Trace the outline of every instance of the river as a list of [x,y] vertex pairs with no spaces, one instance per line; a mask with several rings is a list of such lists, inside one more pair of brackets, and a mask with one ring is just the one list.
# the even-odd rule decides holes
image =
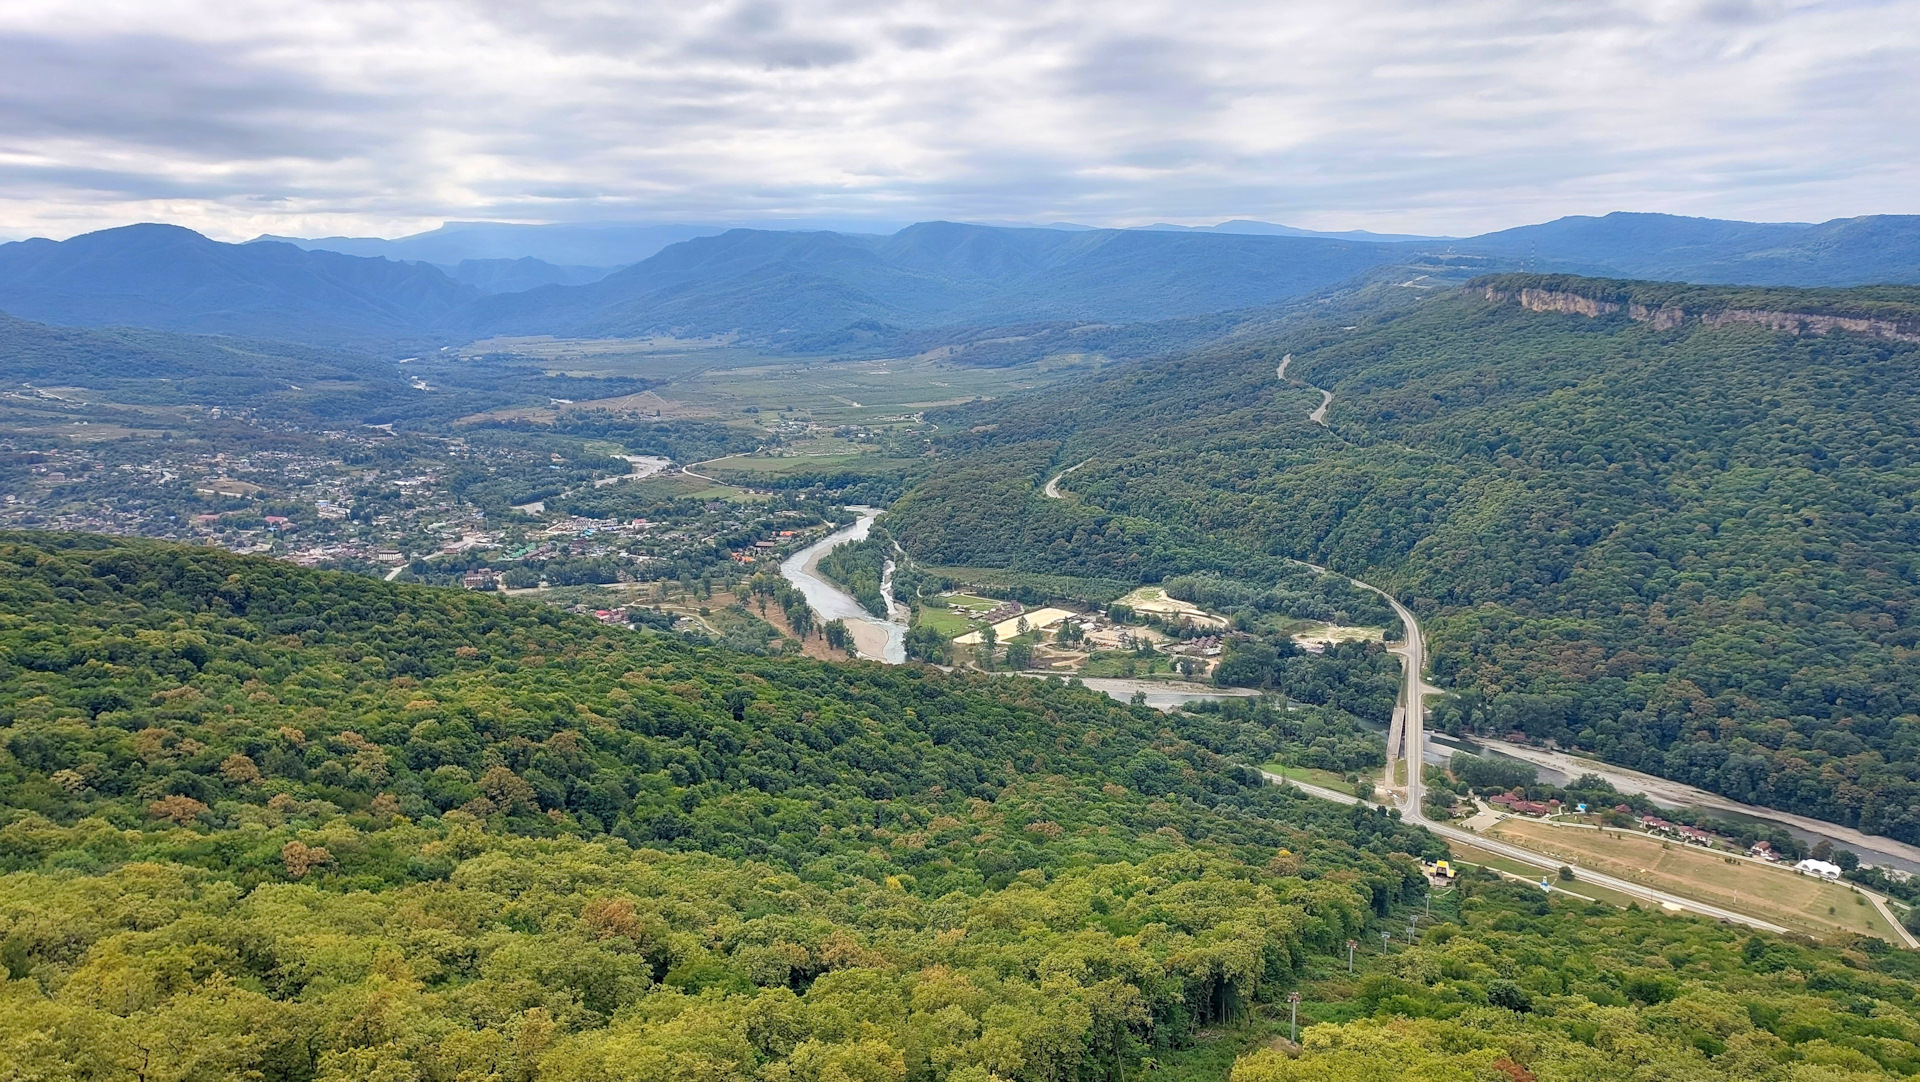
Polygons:
[[[905,662],[905,636],[908,626],[887,588],[882,588],[893,610],[888,620],[877,619],[848,594],[819,574],[817,566],[821,558],[843,543],[865,539],[880,511],[869,507],[848,506],[858,517],[855,523],[834,532],[790,557],[780,565],[781,574],[802,593],[823,623],[838,619],[844,621],[851,635],[857,656],[897,664]],[[886,578],[890,587],[891,564],[889,560]]]
[[[847,624],[858,656],[894,664],[905,662],[904,640],[910,613],[892,597],[891,584],[894,561],[886,561],[882,590],[891,608],[890,619],[877,619],[846,592],[817,572],[820,559],[842,543],[866,539],[880,512],[870,507],[848,506],[858,517],[855,523],[834,532],[786,559],[780,567],[781,575],[799,590],[823,622],[839,619]],[[1147,704],[1164,711],[1196,702],[1259,694],[1241,689],[1218,689],[1198,684],[1113,678],[1087,678],[1083,684],[1118,701],[1130,701],[1136,693],[1143,694]],[[1033,672],[1019,675],[1041,678],[1054,674]]]

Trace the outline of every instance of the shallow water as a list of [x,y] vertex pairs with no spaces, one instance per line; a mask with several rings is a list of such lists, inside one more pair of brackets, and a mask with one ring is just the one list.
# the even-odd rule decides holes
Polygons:
[[859,516],[856,522],[833,533],[791,556],[781,564],[780,574],[804,595],[823,623],[836,619],[844,620],[853,637],[856,653],[861,657],[899,664],[905,661],[904,640],[908,624],[899,617],[896,605],[894,619],[884,620],[874,617],[850,595],[817,572],[817,564],[821,558],[843,543],[865,539],[880,512],[872,508],[853,506],[848,508]]

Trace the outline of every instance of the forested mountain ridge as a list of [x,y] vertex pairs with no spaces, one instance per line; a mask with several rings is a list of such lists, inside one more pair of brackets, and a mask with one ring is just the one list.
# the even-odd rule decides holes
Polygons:
[[429,266],[300,249],[284,243],[223,244],[176,225],[141,224],[89,233],[60,242],[38,239],[0,245],[0,309],[17,317],[70,326],[137,326],[177,332],[234,334],[337,346],[419,340],[431,320],[448,315],[481,295]]
[[1745,222],[1647,213],[1616,212],[1602,216],[1573,216],[1459,240],[1456,249],[1528,260],[1529,265],[1582,274],[1693,282],[1796,286],[1856,286],[1877,283],[1920,281],[1920,215],[1868,215],[1813,224]]
[[1600,316],[1624,310],[1635,321],[1650,322],[1667,330],[1692,317],[1712,326],[1748,323],[1786,332],[1824,334],[1836,330],[1906,341],[1920,341],[1920,286],[1879,286],[1842,289],[1735,288],[1658,282],[1593,279],[1567,275],[1504,274],[1484,276],[1468,283],[1494,301],[1514,299],[1528,309]]
[[[1520,263],[1590,273],[1684,278],[1691,281],[1823,285],[1920,281],[1920,217],[1881,216],[1807,225],[1617,214],[1568,219],[1467,239],[1364,240],[1232,231],[1032,228],[921,221],[890,234],[667,226],[519,227],[467,223],[396,242],[346,239],[224,244],[177,226],[141,223],[57,241],[38,239],[0,245],[0,311],[49,323],[229,334],[410,353],[499,334],[574,337],[730,334],[796,354],[891,350],[927,331],[1051,321],[1128,325],[1269,306],[1337,287],[1382,266],[1471,257],[1492,270]],[[369,257],[382,254],[427,258],[448,266]],[[596,282],[598,268],[632,264]]]
[[1057,683],[946,675],[932,669],[771,661],[608,628],[540,606],[315,572],[198,549],[77,536],[10,534],[0,548],[0,960],[0,1062],[48,1077],[98,1077],[144,1061],[166,1063],[164,1077],[448,1077],[490,1061],[549,1078],[706,1078],[778,1065],[800,1077],[896,1077],[904,1061],[926,1078],[988,1067],[1007,1077],[1105,1076],[1291,981],[1310,951],[1326,954],[1420,885],[1411,858],[1435,842],[1376,811],[1340,809],[1270,786],[1200,742],[1255,759],[1261,738],[1222,718],[1178,735],[1160,714]]
[[100,330],[54,326],[0,315],[0,381],[10,386],[75,387],[111,392],[123,399],[158,403],[203,402],[256,406],[275,400],[297,399],[322,408],[337,404],[319,401],[324,395],[351,405],[366,399],[401,395],[409,389],[399,370],[391,363],[347,352],[286,343],[130,329]]
[[[1459,693],[1437,708],[1442,725],[1551,739],[1738,798],[1920,841],[1920,682],[1914,675],[1916,568],[1920,345],[1843,332],[1797,335],[1745,324],[1635,322],[1626,312],[1563,315],[1487,299],[1485,286],[1401,312],[1169,360],[1066,389],[942,417],[960,429],[943,449],[949,464],[899,505],[890,529],[922,560],[1151,578],[1240,560],[1239,575],[1258,582],[1280,556],[1311,559],[1392,587],[1421,612],[1436,676]],[[1092,456],[1069,482],[1075,501],[1041,501],[1033,487],[1053,469]],[[1334,392],[1327,428],[1306,421],[1317,393],[1274,377],[1287,352],[1290,376]],[[1894,303],[1885,291],[1865,291],[1858,306]]]
[[681,333],[740,333],[760,339],[820,335],[856,325],[895,330],[1055,319],[1142,322],[1271,304],[1338,283],[1398,257],[1382,246],[1307,238],[1177,234],[1123,230],[1059,231],[927,222],[885,236],[741,229],[685,241],[589,286],[557,287],[476,301],[468,318],[475,334],[551,333],[566,336],[635,335],[679,327]]
[[15,387],[14,401],[84,408],[89,422],[144,427],[155,420],[138,412],[146,407],[217,407],[228,413],[306,424],[444,423],[485,409],[564,396],[585,399],[632,393],[651,385],[650,381],[620,377],[572,376],[512,358],[451,359],[435,354],[406,366],[355,351],[227,335],[192,335],[145,329],[65,327],[18,319],[0,312],[0,383]]
[[1790,942],[1652,913],[1623,913],[1469,875],[1419,942],[1347,978],[1334,954],[1422,889],[1412,858],[1435,843],[1377,810],[1339,808],[1263,785],[1233,763],[1272,752],[1278,717],[1245,707],[1169,717],[1054,682],[748,657],[464,592],[410,588],[185,547],[74,535],[0,536],[0,1069],[27,1078],[527,1080],[1017,1082],[1138,1078],[1149,1066],[1304,987],[1308,1016],[1331,1020],[1297,1061],[1259,1053],[1239,1063],[1238,1081],[1370,1077],[1611,1079],[1624,1065],[1658,1078],[1832,1082],[1898,1077],[1920,1065],[1920,1002],[1909,958],[1873,941]]

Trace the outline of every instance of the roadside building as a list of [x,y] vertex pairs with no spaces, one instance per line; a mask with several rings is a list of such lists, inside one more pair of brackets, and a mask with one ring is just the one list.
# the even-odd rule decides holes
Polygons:
[[1837,880],[1841,878],[1842,869],[1833,863],[1810,858],[1799,861],[1794,867],[1797,872],[1827,880]]

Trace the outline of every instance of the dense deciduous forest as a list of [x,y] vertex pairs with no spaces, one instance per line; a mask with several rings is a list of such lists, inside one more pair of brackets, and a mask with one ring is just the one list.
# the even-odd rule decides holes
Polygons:
[[[406,588],[189,548],[14,534],[0,548],[5,740],[0,763],[0,863],[9,873],[0,916],[14,1029],[5,1055],[105,1071],[155,1053],[206,1075],[254,1070],[276,1077],[366,1077],[393,1068],[432,1078],[536,1053],[555,1077],[672,1077],[635,1069],[694,1054],[819,1073],[827,1063],[933,1057],[943,1075],[971,1063],[1025,1076],[1110,1072],[1291,980],[1307,952],[1329,950],[1419,887],[1410,858],[1435,844],[1377,811],[1337,809],[1273,787],[1208,747],[1231,734],[1212,722],[1183,737],[1162,715],[1056,682],[945,675],[930,669],[772,661],[604,627],[547,609],[456,592]],[[1051,912],[1055,891],[1088,914],[1035,941],[1020,906]],[[783,1034],[711,1044],[717,1033],[764,1022]],[[925,1049],[923,1011],[960,1030]]]
[[[1797,336],[1753,326],[1655,325],[1628,317],[1540,314],[1472,292],[1437,295],[1415,308],[1157,362],[1061,389],[948,414],[943,469],[900,503],[889,525],[914,555],[929,561],[1153,580],[1205,571],[1252,582],[1277,581],[1286,556],[1315,561],[1394,589],[1424,616],[1435,676],[1459,693],[1437,715],[1449,727],[1554,740],[1744,800],[1822,817],[1912,841],[1920,832],[1920,679],[1912,662],[1915,626],[1920,343],[1842,333]],[[1640,292],[1693,305],[1839,305],[1838,292],[1685,289]],[[1092,457],[1065,485],[1073,499],[1041,500],[1036,485],[1059,467]],[[1886,317],[1909,291],[1865,290],[1856,306]],[[1308,422],[1317,386],[1335,393],[1326,427]],[[1290,353],[1289,382],[1275,372]]]
[[1248,1055],[1237,1078],[1348,1078],[1449,1063],[1447,1078],[1513,1077],[1503,1062],[1556,1078],[1610,1078],[1622,1062],[1660,1078],[1849,1080],[1909,1073],[1920,1060],[1910,959],[1865,940],[1814,947],[1651,914],[1624,914],[1477,879],[1434,907],[1440,922],[1349,980],[1336,960],[1346,939],[1391,926],[1425,888],[1413,860],[1443,850],[1382,811],[1312,802],[1237,765],[1282,754],[1358,754],[1317,718],[1242,704],[1167,716],[1054,681],[744,656],[481,595],[399,586],[179,546],[19,533],[0,540],[0,1064],[20,1078],[879,1080],[943,1082],[1133,1078],[1301,988],[1320,1021],[1301,1060]]

